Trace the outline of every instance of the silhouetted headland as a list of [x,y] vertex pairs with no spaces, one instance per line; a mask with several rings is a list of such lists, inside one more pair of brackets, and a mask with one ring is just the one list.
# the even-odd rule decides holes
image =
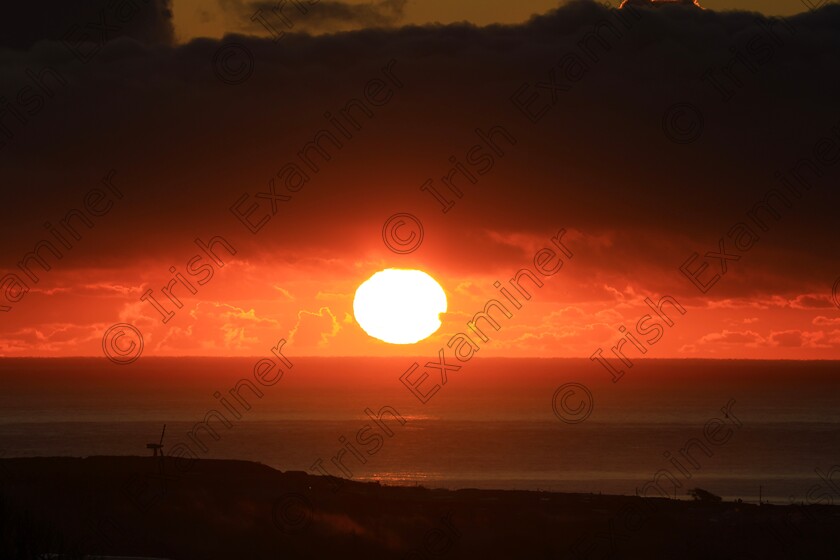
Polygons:
[[87,555],[127,556],[177,559],[378,558],[537,558],[541,559],[634,558],[743,558],[750,559],[840,557],[840,506],[759,506],[753,504],[528,491],[438,490],[355,482],[297,472],[281,472],[254,462],[126,457],[0,459],[0,558],[81,558]]

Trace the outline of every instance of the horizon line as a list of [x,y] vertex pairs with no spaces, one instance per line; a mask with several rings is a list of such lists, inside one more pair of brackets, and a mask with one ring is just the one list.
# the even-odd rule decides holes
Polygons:
[[[799,362],[840,362],[840,358],[750,358],[694,357],[648,357],[635,359],[639,362],[646,362],[672,360],[687,361],[752,361],[756,362],[767,361],[778,362],[782,361]],[[337,355],[333,356],[313,355],[303,355],[295,356],[296,359],[304,358],[333,359],[390,359],[413,358],[429,358],[423,354],[414,355],[386,356],[352,355]],[[528,359],[553,360],[589,360],[589,356],[487,356],[483,357],[475,356],[468,361],[493,359],[506,360]],[[143,359],[173,359],[196,358],[219,359],[260,359],[264,357],[260,355],[246,355],[224,356],[186,354],[188,355],[158,356],[147,356]],[[39,360],[84,359],[101,359],[105,361],[109,361],[107,357],[98,355],[49,356],[6,356],[0,355],[0,360],[24,359]]]

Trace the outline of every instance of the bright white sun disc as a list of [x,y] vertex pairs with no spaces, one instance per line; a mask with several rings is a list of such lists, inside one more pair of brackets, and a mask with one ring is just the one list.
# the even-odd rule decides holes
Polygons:
[[441,325],[439,314],[447,311],[446,295],[440,285],[428,274],[420,270],[400,269],[386,269],[376,273],[360,285],[356,292],[353,305],[356,321],[368,335],[392,344],[410,344],[425,339],[439,329]]

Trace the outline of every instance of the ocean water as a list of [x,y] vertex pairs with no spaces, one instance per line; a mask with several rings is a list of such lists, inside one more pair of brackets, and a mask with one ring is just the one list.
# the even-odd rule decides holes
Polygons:
[[[448,372],[446,385],[434,370],[423,387],[441,386],[424,405],[399,380],[414,358],[299,358],[274,386],[256,386],[261,397],[246,387],[238,393],[249,409],[228,393],[241,379],[252,380],[253,359],[145,359],[125,367],[94,359],[0,359],[0,452],[4,456],[146,455],[145,443],[158,441],[163,423],[167,425],[163,448],[187,450],[198,457],[252,460],[283,470],[313,471],[316,460],[328,473],[349,478],[432,487],[518,489],[634,495],[662,469],[672,476],[659,484],[667,493],[685,500],[688,488],[700,487],[729,499],[758,500],[785,503],[823,494],[840,504],[840,497],[819,476],[828,476],[840,486],[840,366],[837,362],[658,360],[639,362],[616,384],[604,370],[587,360],[489,359],[472,361],[456,372]],[[586,385],[592,396],[592,413],[579,424],[560,421],[551,406],[556,389],[568,382]],[[218,439],[196,426],[212,410],[224,414],[229,427],[216,418],[210,421]],[[375,414],[387,406],[404,420],[385,413],[380,428],[364,411]],[[213,394],[219,392],[236,411],[238,418]],[[572,408],[582,397],[571,395]]]

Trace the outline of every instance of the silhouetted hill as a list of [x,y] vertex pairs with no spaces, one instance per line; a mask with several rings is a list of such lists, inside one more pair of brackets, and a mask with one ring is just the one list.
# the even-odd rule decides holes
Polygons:
[[92,554],[157,557],[174,559],[383,558],[559,558],[698,558],[840,558],[840,508],[829,506],[762,506],[728,503],[707,503],[619,496],[513,491],[462,490],[452,491],[351,482],[299,472],[281,472],[260,464],[241,461],[200,460],[188,463],[167,457],[165,464],[151,457],[94,457],[86,458],[33,458],[0,460],[0,558],[37,558],[44,553],[61,553],[71,557]]

